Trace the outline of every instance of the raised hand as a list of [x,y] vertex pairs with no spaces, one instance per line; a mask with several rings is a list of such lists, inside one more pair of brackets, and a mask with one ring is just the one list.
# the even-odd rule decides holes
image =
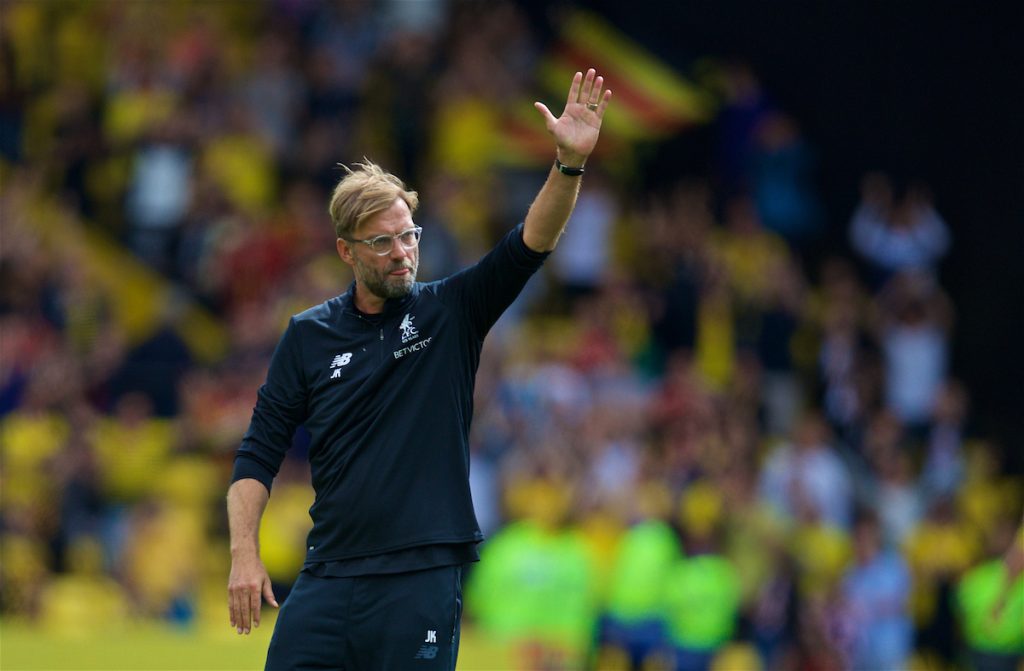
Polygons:
[[595,69],[589,69],[585,76],[580,72],[575,73],[569,91],[565,108],[560,117],[556,118],[542,102],[535,102],[534,106],[544,117],[547,129],[552,135],[556,143],[558,158],[563,164],[573,167],[581,167],[596,145],[603,117],[612,94],[611,90],[603,88],[604,80],[602,76],[597,76]]

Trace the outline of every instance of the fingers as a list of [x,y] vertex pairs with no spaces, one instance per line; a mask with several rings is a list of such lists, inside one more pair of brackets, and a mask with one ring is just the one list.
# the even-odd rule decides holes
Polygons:
[[[259,627],[261,611],[261,596],[259,591],[253,590],[250,594],[250,610],[252,617],[252,624],[254,628]],[[244,633],[249,633],[248,630]]]
[[238,588],[230,590],[229,596],[230,618],[231,626],[235,628],[238,634],[248,633],[250,620],[250,600],[246,591],[242,589]]
[[252,616],[251,609],[251,600],[247,591],[243,591],[238,594],[237,599],[240,615],[240,621],[237,625],[238,634],[248,634],[251,628],[251,620]]
[[601,94],[604,81],[603,76],[597,76],[593,83],[590,93],[584,101],[588,106],[592,104],[598,104],[601,100]]
[[594,89],[596,75],[596,71],[592,68],[586,72],[583,84],[581,88],[581,95],[580,102],[585,104],[589,102]]
[[581,83],[583,80],[583,74],[580,72],[576,72],[572,81],[567,100],[567,105],[579,102],[579,97],[581,90]]
[[229,587],[229,615],[231,626],[235,628],[238,634],[249,634],[254,627],[259,627],[261,619],[261,597],[266,598],[267,602],[275,608],[279,607],[273,592],[269,578],[265,578],[262,584],[256,583],[249,585],[233,585]]
[[[581,87],[580,85],[578,97],[572,101],[584,104],[589,103],[596,73],[596,72],[593,68],[589,68],[582,80]],[[574,84],[576,80],[574,76]]]
[[[250,587],[238,585],[229,587],[229,605],[231,626],[235,628],[238,634],[246,634],[250,633],[254,612],[257,622],[259,617],[259,593],[258,584]],[[255,594],[255,606],[253,596]]]
[[275,598],[272,588],[272,583],[268,580],[264,582],[263,595],[267,602],[275,608],[279,607],[279,605]]
[[568,104],[578,103],[586,106],[600,116],[603,116],[604,111],[611,97],[611,91],[604,88],[604,77],[597,75],[595,69],[589,68],[586,73],[576,72],[571,85],[568,100]]
[[535,102],[534,106],[541,114],[544,118],[547,127],[550,131],[553,126],[557,121],[557,120],[547,107],[547,106],[540,102]]

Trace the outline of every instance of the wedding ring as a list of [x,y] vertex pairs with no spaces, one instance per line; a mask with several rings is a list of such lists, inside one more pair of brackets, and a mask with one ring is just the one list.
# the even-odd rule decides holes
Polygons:
[[589,110],[593,111],[597,111],[598,107],[598,103],[589,103],[586,105]]

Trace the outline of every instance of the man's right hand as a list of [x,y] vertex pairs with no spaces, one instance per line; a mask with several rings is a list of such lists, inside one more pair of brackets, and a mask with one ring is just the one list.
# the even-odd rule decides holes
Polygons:
[[233,556],[228,586],[230,623],[237,629],[238,634],[249,634],[252,627],[258,627],[260,623],[261,603],[261,595],[271,606],[278,607],[271,585],[271,580],[265,567],[257,554],[250,552]]

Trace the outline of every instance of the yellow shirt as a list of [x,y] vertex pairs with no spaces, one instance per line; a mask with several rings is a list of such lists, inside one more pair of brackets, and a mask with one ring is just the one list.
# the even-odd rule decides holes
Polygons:
[[2,481],[0,500],[6,510],[13,506],[37,507],[52,502],[52,486],[46,471],[46,462],[60,450],[70,433],[70,427],[64,418],[54,413],[32,413],[21,411],[9,414],[0,424],[0,458]]
[[103,493],[113,500],[123,502],[134,502],[144,498],[152,492],[172,449],[174,437],[173,425],[170,421],[162,419],[147,419],[134,426],[129,426],[114,418],[103,418],[98,421],[91,435],[91,440],[99,462]]
[[760,302],[766,287],[765,278],[780,264],[787,263],[788,251],[785,242],[777,235],[765,229],[749,235],[739,236],[726,231],[715,238],[717,250],[728,272],[731,286],[740,300],[746,302]]
[[914,579],[911,597],[911,611],[916,623],[922,625],[931,621],[937,605],[937,581],[944,577],[953,580],[969,567],[979,554],[979,544],[975,534],[966,527],[958,524],[939,524],[932,522],[924,522],[911,533],[904,545],[904,554]]
[[804,525],[795,532],[792,543],[793,556],[801,570],[798,586],[803,596],[816,597],[824,596],[835,586],[853,557],[852,544],[848,534],[842,530],[825,524]]

